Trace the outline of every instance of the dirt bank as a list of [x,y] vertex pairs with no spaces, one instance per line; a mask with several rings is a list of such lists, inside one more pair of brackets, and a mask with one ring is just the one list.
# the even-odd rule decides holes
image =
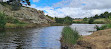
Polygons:
[[88,36],[84,36],[83,38],[79,39],[76,45],[72,48],[70,49],[111,49],[111,29],[107,29],[105,30],[97,31],[92,34]]

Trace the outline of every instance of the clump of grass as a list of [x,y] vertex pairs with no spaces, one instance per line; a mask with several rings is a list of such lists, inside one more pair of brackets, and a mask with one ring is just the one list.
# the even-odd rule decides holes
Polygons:
[[98,30],[96,31],[101,30],[102,30],[111,28],[111,24],[107,24],[103,25],[101,27],[97,26],[94,27]]
[[64,27],[64,28],[62,32],[63,37],[62,41],[63,43],[71,45],[76,43],[78,39],[80,36],[76,30],[72,30],[69,26],[68,26]]
[[111,28],[111,16],[109,16],[109,17],[105,19],[105,23],[107,24],[105,24],[100,27],[96,26],[97,31],[100,30],[108,29]]

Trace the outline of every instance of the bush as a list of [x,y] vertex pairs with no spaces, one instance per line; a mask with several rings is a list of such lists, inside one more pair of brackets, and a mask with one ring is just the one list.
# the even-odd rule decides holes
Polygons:
[[107,24],[103,25],[101,27],[97,26],[94,27],[98,30],[96,31],[101,30],[102,30],[106,29],[111,28],[111,24]]
[[12,10],[20,10],[20,9],[22,5],[23,4],[18,3],[20,2],[13,1],[12,4]]
[[6,22],[6,15],[5,14],[0,12],[0,28],[5,28]]
[[66,44],[75,44],[80,36],[79,35],[77,31],[76,30],[72,30],[69,26],[68,26],[64,27],[64,28],[62,32],[63,38],[62,42],[64,42]]
[[89,22],[87,23],[92,24],[93,24],[94,20],[93,18],[90,18]]

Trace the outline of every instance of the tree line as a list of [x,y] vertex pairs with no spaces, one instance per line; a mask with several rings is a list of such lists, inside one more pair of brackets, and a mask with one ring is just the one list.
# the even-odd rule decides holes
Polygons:
[[6,2],[2,2],[0,3],[4,5],[5,4],[11,5],[13,11],[14,10],[19,10],[23,5],[28,6],[32,5],[31,4],[29,0],[10,0]]
[[55,19],[56,23],[65,24],[72,24],[73,22],[73,18],[69,17],[71,16],[67,16],[63,18],[61,18],[55,17]]
[[92,18],[96,19],[103,18],[109,18],[111,16],[111,12],[107,12],[107,11],[99,15],[97,14],[94,16],[90,18]]

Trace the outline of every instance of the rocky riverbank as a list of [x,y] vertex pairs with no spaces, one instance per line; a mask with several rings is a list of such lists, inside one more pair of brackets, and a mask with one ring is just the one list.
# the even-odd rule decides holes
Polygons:
[[97,31],[92,34],[88,36],[84,36],[80,39],[78,40],[77,44],[70,48],[73,49],[111,49],[111,29],[105,29],[107,30],[103,30]]
[[[9,5],[5,3],[0,3],[0,12],[5,14],[7,18],[8,16],[10,19],[6,21],[11,21],[9,22],[7,22],[6,25],[7,28],[18,28],[18,27],[23,28],[29,27],[42,26],[49,26],[51,21],[52,22],[54,21],[49,18],[45,16],[44,12],[33,8],[27,7],[22,7],[18,10],[12,10],[11,5]],[[26,23],[24,24],[17,24],[19,23],[15,24],[11,22],[13,19],[17,19],[15,20]],[[7,26],[8,26],[9,27],[7,27]]]

